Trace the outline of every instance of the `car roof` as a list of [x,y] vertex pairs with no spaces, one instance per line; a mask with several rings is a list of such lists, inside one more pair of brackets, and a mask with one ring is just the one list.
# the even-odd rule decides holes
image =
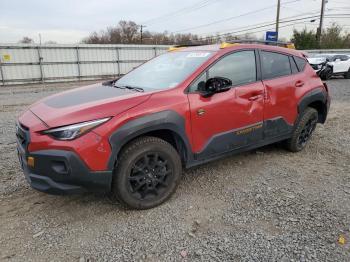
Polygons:
[[289,48],[282,47],[270,45],[258,44],[235,43],[234,43],[232,44],[227,44],[227,47],[222,44],[207,45],[189,46],[178,47],[178,50],[174,50],[177,51],[181,52],[188,51],[206,51],[217,52],[218,54],[222,54],[230,52],[235,50],[248,49],[259,49],[264,50],[284,53],[300,57],[305,57],[305,56],[304,52],[297,50]]

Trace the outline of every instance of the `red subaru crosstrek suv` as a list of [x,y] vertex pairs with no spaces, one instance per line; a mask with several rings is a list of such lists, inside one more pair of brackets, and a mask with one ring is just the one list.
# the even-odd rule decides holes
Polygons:
[[117,80],[75,89],[48,97],[34,104],[18,118],[16,130],[19,158],[28,183],[35,189],[52,194],[78,193],[87,191],[106,192],[131,208],[144,209],[158,205],[170,197],[178,185],[183,167],[190,167],[231,154],[249,150],[283,140],[288,149],[294,152],[302,150],[309,140],[317,124],[326,122],[330,99],[327,86],[318,77],[301,52],[281,47],[259,44],[224,44],[175,48],[143,64]]

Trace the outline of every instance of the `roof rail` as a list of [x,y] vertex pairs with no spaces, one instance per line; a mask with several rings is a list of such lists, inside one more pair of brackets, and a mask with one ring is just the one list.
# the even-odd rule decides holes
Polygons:
[[237,43],[241,43],[258,44],[273,45],[288,48],[295,49],[294,43],[290,42],[275,41],[265,40],[244,39],[243,39],[241,39],[237,40],[227,41],[227,43],[232,44]]
[[[238,39],[236,40],[226,41],[221,43],[220,47],[221,49],[231,47],[240,44],[245,44],[243,43],[250,44],[261,44],[278,46],[293,49],[295,49],[294,43],[290,42],[275,41],[265,40],[244,39]],[[197,44],[184,44],[171,46],[168,50],[169,52],[179,50],[188,47],[194,47],[196,46],[211,45],[207,43],[199,43]]]
[[169,53],[170,51],[174,51],[188,47],[193,47],[198,46],[207,45],[209,44],[204,44],[205,43],[201,44],[187,44],[175,45],[168,48]]

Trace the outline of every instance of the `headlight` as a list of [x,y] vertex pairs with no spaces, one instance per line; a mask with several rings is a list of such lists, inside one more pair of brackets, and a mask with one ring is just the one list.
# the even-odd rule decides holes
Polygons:
[[94,128],[109,120],[111,118],[104,118],[102,119],[94,120],[66,126],[51,129],[43,131],[42,133],[48,135],[49,135],[56,139],[61,140],[71,140],[76,138],[88,132]]

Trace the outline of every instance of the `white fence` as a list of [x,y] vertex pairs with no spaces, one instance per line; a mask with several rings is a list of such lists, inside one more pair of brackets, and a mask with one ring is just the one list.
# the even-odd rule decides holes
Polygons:
[[43,82],[70,81],[77,80],[86,80],[108,78],[124,74],[140,64],[166,51],[169,46],[153,45],[88,45],[84,44],[78,45],[36,45],[20,44],[0,45],[0,81],[1,85]]
[[[128,71],[153,57],[165,52],[169,46],[163,45],[89,45],[85,44],[77,45],[38,45],[18,44],[4,45],[0,44],[0,82],[2,85],[44,82],[87,80],[109,78],[127,73]],[[310,53],[345,53],[350,54],[350,49],[343,49],[339,50],[304,50]]]
[[324,53],[331,54],[346,54],[350,55],[350,49],[317,49],[313,50],[303,50],[311,54],[320,54]]

